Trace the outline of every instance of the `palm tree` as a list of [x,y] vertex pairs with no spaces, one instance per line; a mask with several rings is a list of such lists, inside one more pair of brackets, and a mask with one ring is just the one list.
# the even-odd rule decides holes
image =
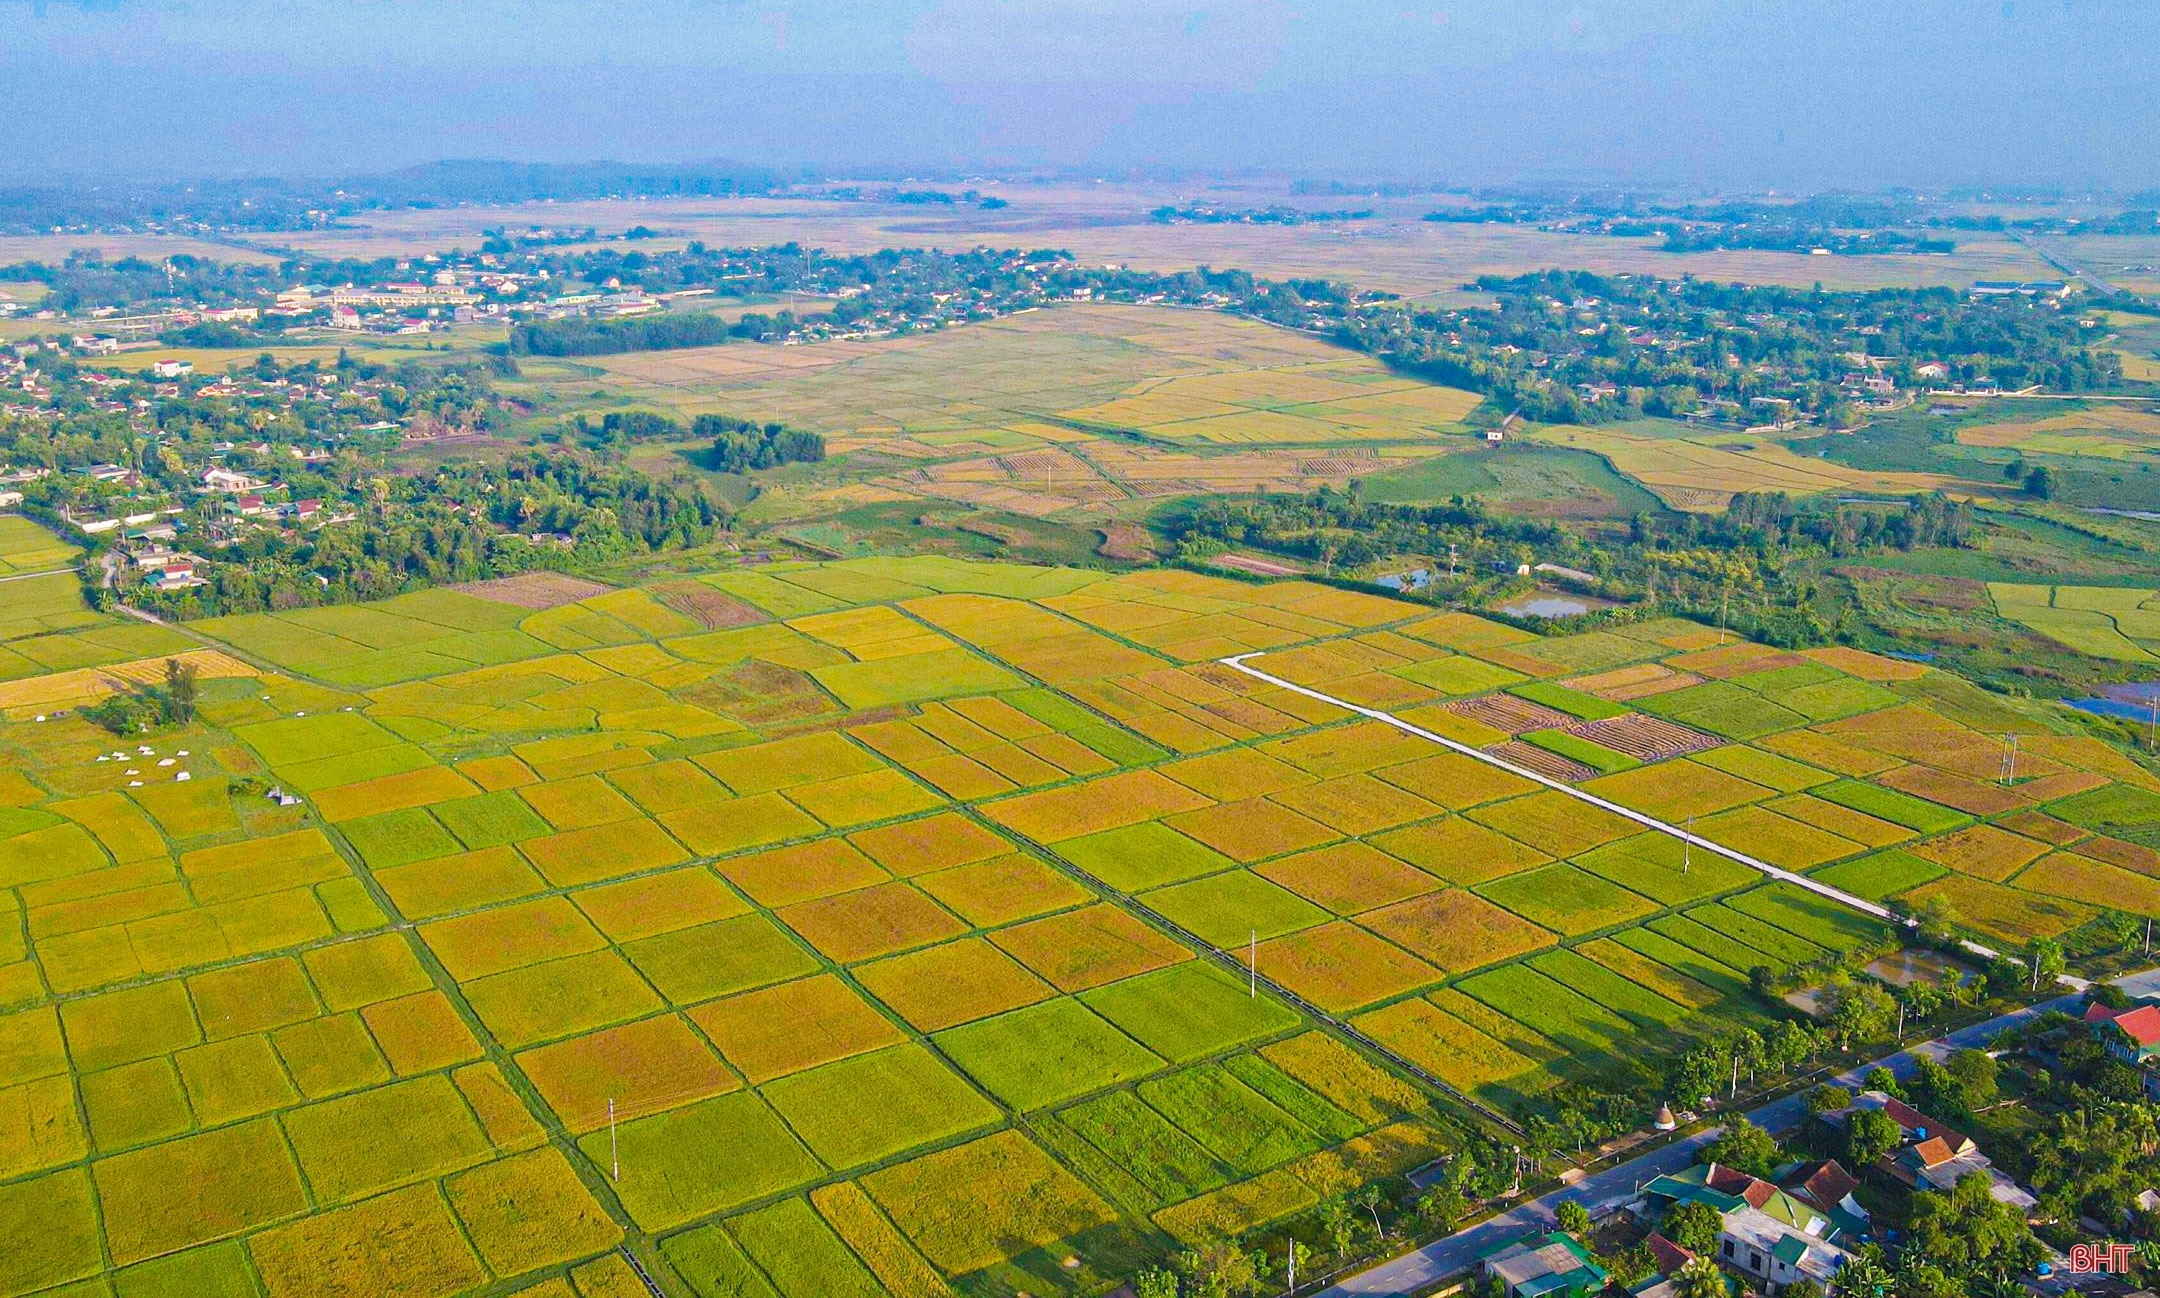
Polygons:
[[1672,1279],[1676,1298],[1728,1298],[1728,1289],[1725,1277],[1715,1263],[1706,1257],[1697,1257],[1689,1260]]
[[1883,1265],[1876,1251],[1864,1248],[1852,1256],[1835,1276],[1834,1288],[1841,1298],[1883,1298],[1893,1284],[1893,1276]]

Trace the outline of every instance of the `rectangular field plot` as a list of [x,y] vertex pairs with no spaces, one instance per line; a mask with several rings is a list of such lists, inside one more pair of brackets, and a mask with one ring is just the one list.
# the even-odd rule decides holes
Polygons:
[[1576,1054],[1619,1056],[1634,1047],[1639,1029],[1622,1016],[1575,991],[1523,965],[1514,965],[1465,978],[1460,986],[1464,992],[1503,1014],[1518,1020]]
[[1657,911],[1659,904],[1596,875],[1565,865],[1556,865],[1511,876],[1478,887],[1478,894],[1544,927],[1570,936],[1623,923]]

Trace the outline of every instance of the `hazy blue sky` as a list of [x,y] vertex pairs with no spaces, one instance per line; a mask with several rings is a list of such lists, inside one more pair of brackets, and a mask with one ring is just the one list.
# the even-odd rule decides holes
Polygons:
[[1186,0],[748,0],[0,0],[0,181],[53,175],[346,174],[448,157],[562,161],[732,158],[837,171],[867,165],[1247,168],[1477,182],[1556,178],[1791,188],[2020,181],[2141,188],[2160,184],[2160,7],[2154,0],[1470,0],[1196,3]]

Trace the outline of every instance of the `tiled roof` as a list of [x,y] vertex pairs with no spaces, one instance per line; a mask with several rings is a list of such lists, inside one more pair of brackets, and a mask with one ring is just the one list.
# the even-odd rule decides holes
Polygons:
[[2126,1012],[2115,1017],[2112,1021],[2115,1027],[2125,1033],[2133,1042],[2142,1047],[2160,1045],[2160,1006],[2146,1005]]
[[1858,1187],[1859,1181],[1834,1160],[1827,1160],[1815,1166],[1805,1177],[1799,1177],[1790,1187],[1790,1193],[1822,1211],[1829,1212]]
[[1694,1258],[1693,1253],[1658,1233],[1652,1232],[1644,1242],[1659,1272],[1669,1275],[1677,1273],[1684,1264]]

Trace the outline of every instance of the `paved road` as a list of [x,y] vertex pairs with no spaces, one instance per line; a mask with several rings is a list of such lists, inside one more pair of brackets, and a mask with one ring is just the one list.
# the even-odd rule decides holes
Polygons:
[[[1551,1229],[1559,1202],[1577,1201],[1592,1209],[1633,1199],[1639,1184],[1692,1164],[1697,1150],[1714,1139],[1721,1129],[1713,1128],[1587,1178],[1574,1185],[1523,1204],[1499,1216],[1345,1280],[1320,1293],[1319,1298],[1407,1294],[1468,1269],[1480,1253],[1537,1229]],[[1832,1081],[1857,1090],[1863,1073],[1880,1063],[1902,1078],[1913,1074],[1922,1055],[1940,1062],[1955,1050],[1981,1046],[2003,1029],[2031,1019],[2050,1009],[2072,1010],[2080,999],[2072,994],[1979,1023],[1837,1075]],[[1758,1125],[1777,1132],[1796,1127],[1808,1117],[1804,1091],[1758,1108],[1746,1115]],[[2120,978],[2115,982],[2133,995],[2160,995],[2160,968]]]

